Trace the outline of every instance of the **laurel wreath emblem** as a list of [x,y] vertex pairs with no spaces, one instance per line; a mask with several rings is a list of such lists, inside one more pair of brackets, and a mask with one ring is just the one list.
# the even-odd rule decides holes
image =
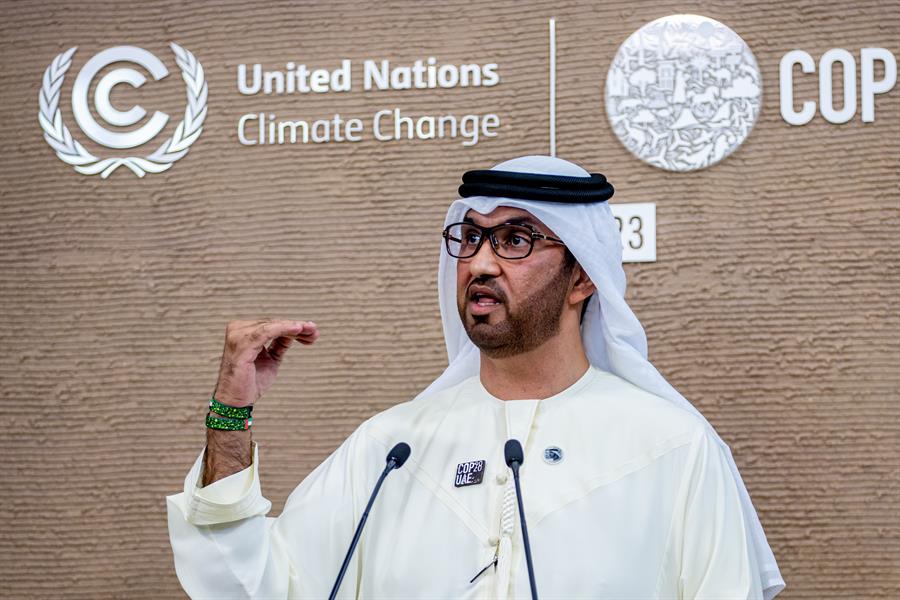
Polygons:
[[202,126],[207,114],[207,98],[208,90],[202,66],[191,52],[173,42],[169,45],[173,51],[187,89],[187,104],[183,118],[172,135],[153,153],[144,157],[135,156],[104,158],[95,157],[74,139],[63,121],[59,104],[61,90],[65,75],[71,65],[77,47],[73,47],[56,56],[44,72],[39,98],[39,120],[45,139],[61,160],[73,166],[77,172],[88,175],[98,174],[105,179],[120,166],[126,166],[140,178],[147,173],[160,173],[170,168],[174,162],[183,157],[202,132]]

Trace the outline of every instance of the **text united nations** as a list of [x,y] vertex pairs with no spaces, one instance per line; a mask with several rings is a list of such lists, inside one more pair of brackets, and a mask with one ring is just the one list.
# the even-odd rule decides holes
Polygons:
[[[500,83],[497,63],[476,64],[461,64],[439,63],[434,56],[408,64],[392,64],[387,60],[365,60],[362,64],[362,89],[367,91],[425,89],[463,87],[491,87]],[[476,145],[481,138],[496,137],[501,119],[496,114],[434,115],[407,114],[399,108],[387,108],[374,113],[369,121],[372,135],[376,141],[394,141],[406,139],[426,139],[461,138],[464,146]],[[351,142],[362,141],[366,128],[361,118],[344,118],[339,114],[316,120],[287,120],[267,111],[242,115],[238,122],[238,140],[245,146],[304,143]],[[353,91],[353,62],[345,58],[337,68],[310,68],[306,65],[287,62],[282,70],[264,70],[261,64],[239,64],[237,70],[237,87],[242,95],[283,95]]]

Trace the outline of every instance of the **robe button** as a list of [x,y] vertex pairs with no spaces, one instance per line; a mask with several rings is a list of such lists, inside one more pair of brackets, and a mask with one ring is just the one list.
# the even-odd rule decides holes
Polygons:
[[488,539],[488,546],[490,547],[494,547],[498,545],[499,543],[499,538],[495,536],[493,536]]
[[496,483],[502,485],[507,483],[508,479],[508,478],[507,474],[503,473],[496,475],[495,479]]

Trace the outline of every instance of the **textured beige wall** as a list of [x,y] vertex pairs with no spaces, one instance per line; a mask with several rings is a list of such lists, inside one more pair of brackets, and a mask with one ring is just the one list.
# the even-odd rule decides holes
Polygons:
[[[900,596],[900,330],[897,226],[900,208],[900,87],[878,99],[876,123],[786,125],[778,112],[778,62],[785,52],[800,47],[818,58],[826,49],[883,46],[900,56],[900,2],[860,2],[397,2],[291,3],[197,2],[1,2],[0,45],[0,391],[6,414],[0,445],[5,467],[0,502],[6,515],[0,545],[4,575],[0,596],[12,598],[183,598],[174,573],[164,517],[164,495],[178,490],[184,473],[202,446],[204,405],[214,383],[224,324],[231,318],[268,315],[315,319],[323,333],[316,347],[293,350],[276,385],[257,408],[256,438],[262,445],[264,488],[278,511],[290,490],[365,417],[412,396],[440,372],[445,362],[436,296],[437,231],[462,173],[516,155],[547,152],[547,16],[558,17],[558,153],[607,174],[619,190],[615,200],[657,202],[659,261],[628,266],[629,300],[648,332],[652,359],[663,374],[707,415],[732,448],[789,586],[783,598],[883,598]],[[625,152],[608,127],[601,99],[607,67],[620,42],[654,17],[691,11],[724,21],[750,44],[763,71],[764,105],[756,130],[735,154],[711,169],[677,176],[646,166]],[[75,44],[80,48],[62,93],[67,99],[76,72],[90,54],[115,44],[137,44],[161,56],[170,67],[169,39],[193,51],[207,70],[211,102],[204,133],[189,154],[168,172],[139,179],[122,169],[106,181],[76,174],[52,154],[37,125],[39,77],[54,55]],[[493,87],[244,99],[235,90],[234,71],[240,62],[334,66],[338,58],[384,58],[408,62],[433,55],[446,62],[498,62],[503,83]],[[235,123],[241,114],[261,108],[295,118],[366,115],[393,105],[413,113],[497,112],[503,118],[500,136],[466,149],[456,140],[244,148],[236,144]],[[126,97],[174,114],[183,110],[184,90],[177,76]],[[376,251],[378,227],[398,223],[409,229],[406,245],[386,254]],[[797,94],[814,95],[815,78],[805,78]],[[77,132],[67,100],[63,116]]]

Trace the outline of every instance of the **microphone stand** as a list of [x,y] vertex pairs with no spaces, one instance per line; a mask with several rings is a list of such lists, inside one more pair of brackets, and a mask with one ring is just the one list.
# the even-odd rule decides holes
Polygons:
[[507,465],[511,468],[513,474],[519,514],[524,546],[532,600],[538,600],[530,545],[525,517],[520,484],[519,472],[519,468],[524,460],[524,455],[522,447],[518,440],[512,439],[506,442],[505,449],[505,457]]
[[349,548],[340,569],[339,573],[329,596],[329,600],[335,600],[339,588],[350,562],[354,550],[360,538],[362,531],[381,486],[388,474],[393,470],[399,468],[404,464],[410,453],[410,447],[405,443],[401,442],[394,446],[388,455],[386,460],[387,464],[380,476],[375,486],[355,532]]

